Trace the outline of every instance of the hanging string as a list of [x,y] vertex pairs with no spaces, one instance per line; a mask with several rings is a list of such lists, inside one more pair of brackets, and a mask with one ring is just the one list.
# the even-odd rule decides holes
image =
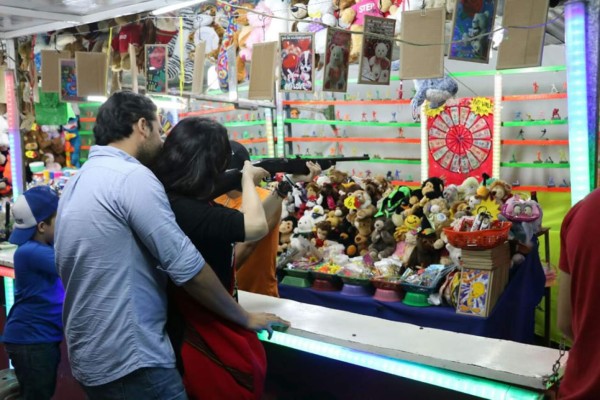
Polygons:
[[[106,72],[104,77],[105,83],[104,87],[107,88],[108,84],[108,76],[110,69],[110,62],[112,50],[112,45],[113,28],[111,27],[109,28],[108,45],[106,61]],[[113,90],[113,88],[110,89]]]
[[[185,70],[184,65],[185,67],[184,56],[184,44],[183,17],[179,16],[179,40],[180,52],[179,56],[180,60],[180,75],[179,84],[180,96],[184,95],[183,94],[185,74]],[[167,70],[168,68],[166,65],[165,67]],[[167,80],[168,78],[168,72],[167,74]]]

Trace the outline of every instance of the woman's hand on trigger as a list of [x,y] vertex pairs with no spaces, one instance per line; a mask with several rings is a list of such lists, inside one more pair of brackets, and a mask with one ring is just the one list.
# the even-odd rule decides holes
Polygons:
[[276,330],[286,330],[291,324],[287,321],[281,318],[274,314],[266,313],[250,313],[249,316],[247,329],[259,332],[267,330],[268,334],[268,338],[271,339],[274,328],[279,328]]
[[262,180],[268,177],[269,173],[265,169],[253,166],[250,161],[245,161],[244,166],[242,172],[243,177],[251,178],[255,185],[258,186]]

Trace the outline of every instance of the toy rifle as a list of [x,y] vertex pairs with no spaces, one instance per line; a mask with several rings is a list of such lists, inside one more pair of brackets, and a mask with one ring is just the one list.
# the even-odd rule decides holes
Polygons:
[[[262,159],[253,163],[254,166],[262,168],[269,172],[272,177],[278,173],[282,173],[296,175],[307,175],[311,172],[305,164],[310,161],[319,164],[322,170],[326,170],[340,162],[364,161],[371,159],[367,154],[359,157],[347,157],[311,158],[302,158],[298,156],[294,158],[270,158]],[[221,174],[217,180],[213,192],[210,196],[211,200],[233,190],[237,190],[241,191],[241,183],[242,171],[237,169],[230,169]]]

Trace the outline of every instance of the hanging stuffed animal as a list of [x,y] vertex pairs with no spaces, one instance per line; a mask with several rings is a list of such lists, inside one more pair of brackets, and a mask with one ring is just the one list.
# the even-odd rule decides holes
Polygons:
[[353,5],[342,12],[340,16],[340,27],[350,26],[351,31],[355,33],[352,36],[352,44],[349,59],[349,63],[356,63],[361,55],[362,51],[362,46],[364,26],[364,22],[365,16],[384,17],[384,13],[380,10],[380,4],[379,0],[359,0]]
[[237,27],[235,20],[235,14],[233,7],[239,3],[238,0],[231,0],[231,3],[218,3],[227,19],[227,26],[224,33],[218,55],[216,69],[220,88],[224,92],[229,92],[229,80],[230,76],[229,71],[229,63],[235,61],[229,59],[232,55],[229,50],[233,48],[234,44]]
[[[194,61],[191,56],[195,48],[193,35],[194,29],[194,24],[195,16],[192,8],[183,8],[179,10],[179,16],[182,21],[183,29],[168,42],[168,66],[167,71],[168,81],[173,83],[181,81],[181,77],[182,59],[183,61],[183,69],[184,73],[183,80],[184,85],[191,85],[193,79]],[[180,36],[183,40],[183,54],[181,50]]]
[[417,120],[420,113],[419,111],[421,106],[426,99],[429,103],[429,108],[434,109],[443,106],[447,100],[456,95],[458,91],[458,84],[450,77],[447,76],[442,78],[419,80],[414,81],[416,93],[411,102],[413,114],[413,119]]

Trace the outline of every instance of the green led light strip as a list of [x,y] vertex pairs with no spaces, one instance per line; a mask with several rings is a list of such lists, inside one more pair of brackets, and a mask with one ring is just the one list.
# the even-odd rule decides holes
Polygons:
[[12,278],[4,277],[4,288],[5,292],[6,310],[7,317],[10,310],[14,303],[14,281]]
[[449,74],[449,76],[454,77],[466,77],[485,76],[489,76],[498,74],[505,75],[515,74],[532,73],[555,72],[566,71],[566,66],[550,66],[546,67],[542,67],[524,68],[501,70],[467,71],[469,72],[454,72]]
[[361,162],[376,163],[389,164],[404,164],[419,165],[421,164],[421,160],[408,159],[385,159],[371,158],[373,159],[362,161],[358,161]]
[[299,119],[285,119],[284,122],[294,124],[304,124],[327,125],[352,126],[362,126],[385,127],[419,127],[422,125],[419,123],[393,122],[373,122],[353,121],[321,120]]
[[569,168],[571,164],[567,163],[524,163],[516,162],[518,163],[506,162],[500,162],[501,167],[522,168],[547,168],[551,169],[560,168]]
[[223,126],[228,127],[239,127],[252,126],[265,125],[266,121],[264,120],[256,120],[254,121],[241,121],[227,122],[223,123]]
[[506,384],[442,369],[418,364],[350,349],[340,346],[274,331],[272,337],[269,341],[266,331],[258,334],[260,340],[339,361],[413,380],[459,392],[492,400],[509,399],[542,399],[544,395]]
[[508,127],[529,126],[552,125],[561,125],[568,124],[568,120],[564,119],[560,120],[544,120],[522,121],[508,121],[502,122],[502,126]]

